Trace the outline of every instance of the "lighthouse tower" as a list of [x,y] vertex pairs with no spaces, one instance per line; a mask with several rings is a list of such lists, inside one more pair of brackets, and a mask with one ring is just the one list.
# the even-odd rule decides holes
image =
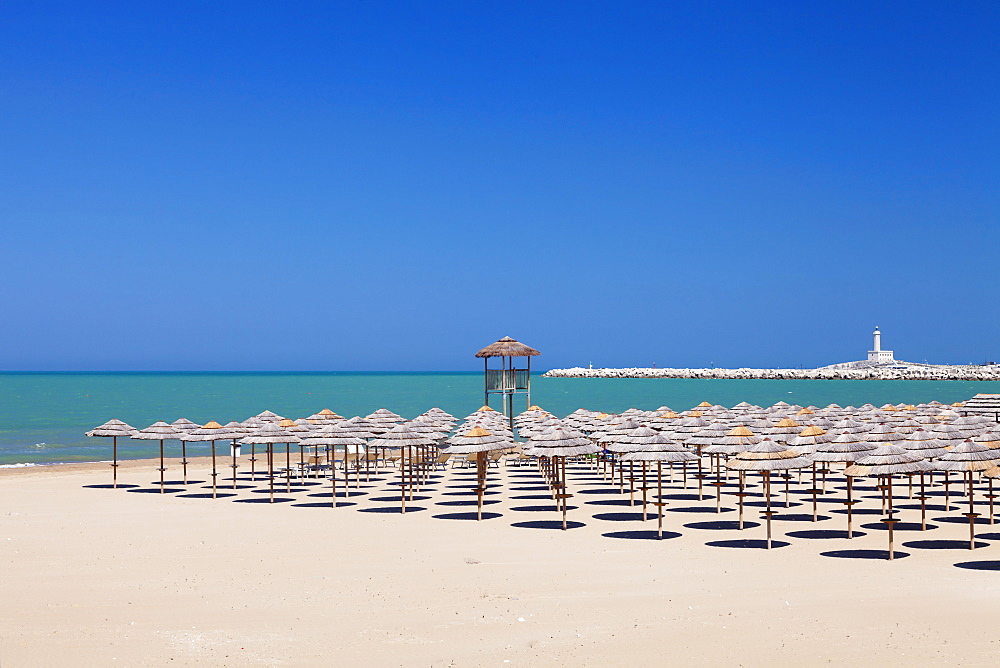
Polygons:
[[873,334],[874,339],[873,350],[868,351],[868,361],[879,364],[894,363],[893,350],[881,350],[881,334],[877,325]]

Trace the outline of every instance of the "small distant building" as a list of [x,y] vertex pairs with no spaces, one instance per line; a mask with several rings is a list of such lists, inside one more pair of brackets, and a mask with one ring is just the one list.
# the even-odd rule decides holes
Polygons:
[[868,351],[868,361],[879,364],[894,363],[893,350],[881,350],[881,334],[877,325],[873,333],[874,341],[873,350]]

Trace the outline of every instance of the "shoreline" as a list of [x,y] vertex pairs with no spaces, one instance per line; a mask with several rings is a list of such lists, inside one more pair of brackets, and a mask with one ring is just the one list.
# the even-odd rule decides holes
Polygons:
[[540,376],[546,378],[621,378],[644,379],[717,379],[740,380],[903,380],[926,381],[1000,381],[1000,366],[970,367],[953,366],[909,365],[905,368],[870,367],[860,368],[835,365],[816,369],[795,369],[717,368],[601,368],[595,369],[579,367],[549,370]]

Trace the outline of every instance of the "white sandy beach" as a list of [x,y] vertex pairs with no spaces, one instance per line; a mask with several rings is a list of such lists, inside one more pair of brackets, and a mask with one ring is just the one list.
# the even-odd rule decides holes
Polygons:
[[[97,464],[0,470],[0,549],[2,553],[0,662],[3,666],[222,665],[521,666],[634,665],[919,665],[924,664],[995,665],[1000,644],[994,626],[1000,606],[1000,571],[956,568],[955,563],[1000,561],[1000,527],[979,526],[985,548],[974,550],[907,547],[908,541],[964,541],[969,536],[966,524],[932,521],[933,531],[897,533],[897,548],[908,556],[893,561],[822,556],[825,551],[885,550],[885,532],[861,527],[879,515],[858,515],[855,527],[867,533],[852,540],[787,538],[785,532],[844,528],[844,518],[825,503],[826,522],[775,521],[775,538],[791,543],[771,551],[710,546],[705,543],[763,536],[763,526],[739,531],[690,528],[688,524],[735,519],[733,510],[717,517],[709,490],[703,502],[670,498],[663,528],[681,535],[660,541],[613,536],[655,528],[655,519],[643,524],[616,487],[585,471],[571,475],[571,521],[583,523],[568,531],[535,527],[558,519],[534,468],[491,469],[490,519],[481,522],[435,517],[469,511],[474,471],[449,470],[403,514],[370,510],[399,507],[382,479],[332,510],[327,485],[297,487],[277,504],[236,502],[267,499],[263,480],[226,498],[184,498],[187,493],[205,494],[204,483],[164,495],[90,486],[110,483],[110,466]],[[127,462],[120,470],[118,481],[152,491],[156,462]],[[191,478],[206,481],[207,462],[198,459]],[[786,512],[812,513],[808,501]],[[917,520],[920,511],[903,510],[902,520]],[[174,462],[166,476],[176,480],[180,469]],[[667,494],[684,494],[675,484]]]

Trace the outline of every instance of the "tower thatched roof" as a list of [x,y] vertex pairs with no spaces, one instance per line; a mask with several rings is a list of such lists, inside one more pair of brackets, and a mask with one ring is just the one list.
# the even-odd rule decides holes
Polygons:
[[496,342],[478,351],[475,356],[479,358],[504,357],[527,357],[540,355],[540,352],[509,337],[504,337]]

